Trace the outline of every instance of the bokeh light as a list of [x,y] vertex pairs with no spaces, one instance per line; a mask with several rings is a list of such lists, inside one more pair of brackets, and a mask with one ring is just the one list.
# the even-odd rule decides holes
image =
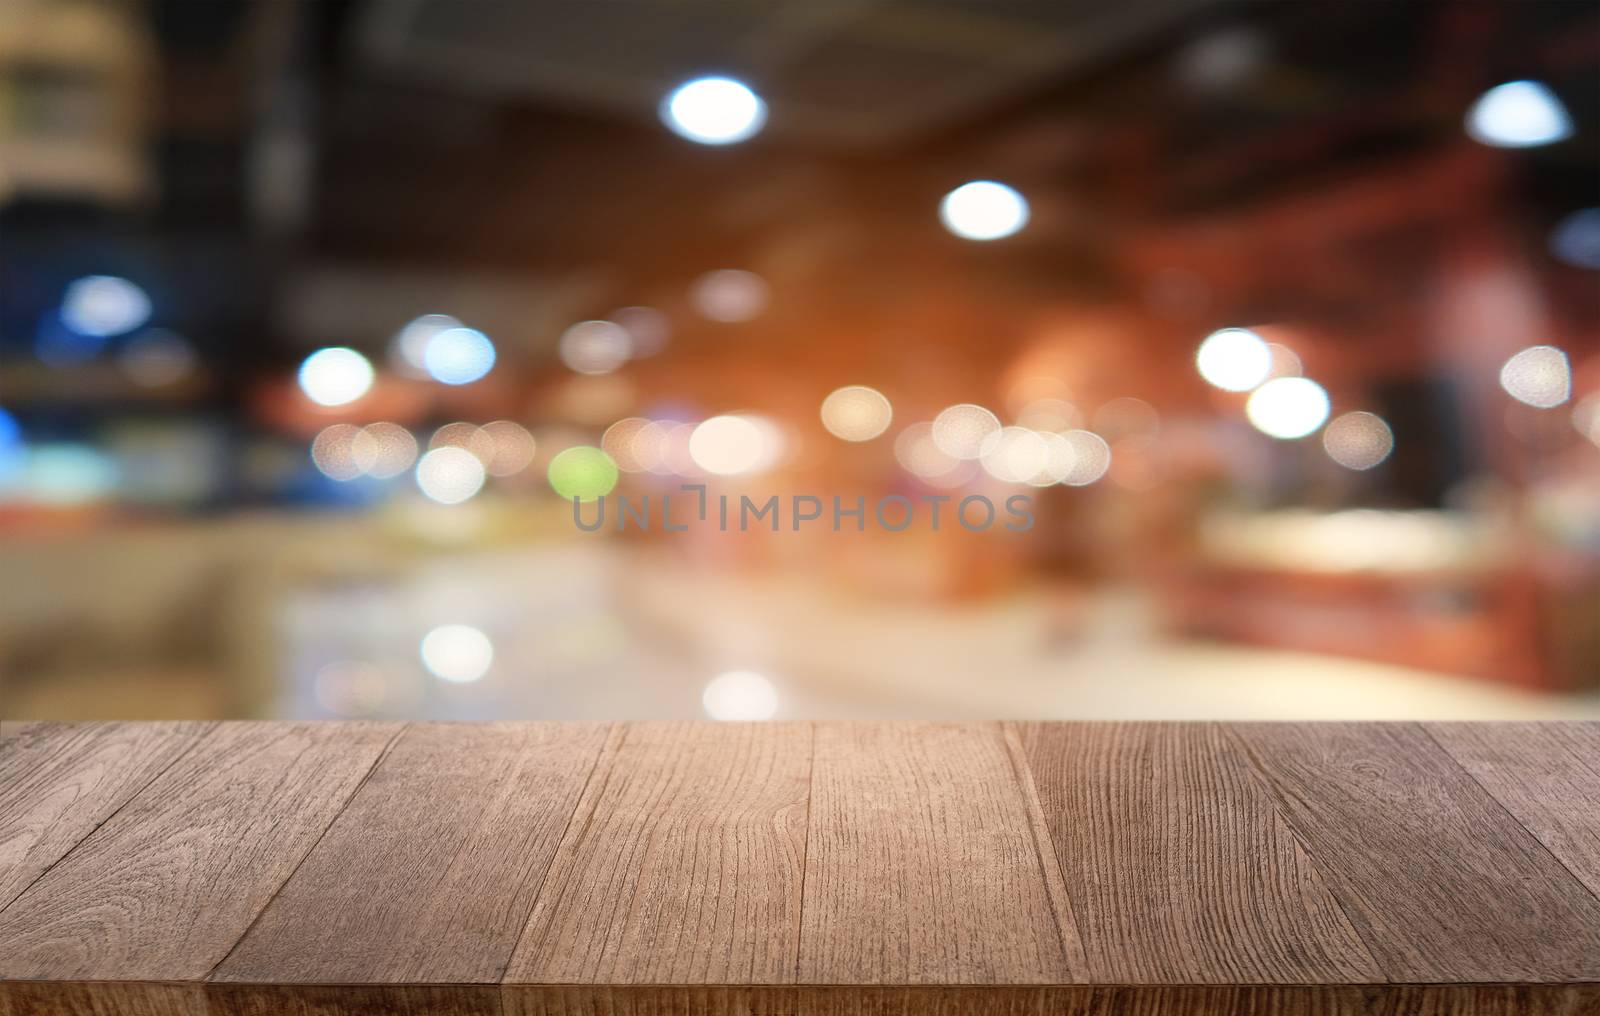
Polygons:
[[1068,438],[1065,432],[1044,432],[1039,435],[1045,446],[1045,458],[1041,468],[1025,481],[1031,485],[1042,487],[1057,483],[1063,483],[1072,475],[1078,459],[1074,441]]
[[487,466],[494,455],[495,450],[492,437],[476,424],[464,421],[457,421],[442,426],[435,430],[428,442],[429,449],[448,447],[461,448],[471,453]]
[[1242,392],[1255,388],[1267,379],[1273,365],[1273,355],[1266,342],[1256,332],[1242,328],[1225,328],[1212,333],[1199,345],[1196,356],[1196,366],[1202,377],[1213,386],[1229,391]]
[[182,336],[166,329],[150,329],[135,336],[126,343],[118,355],[118,363],[122,370],[135,385],[147,388],[160,388],[180,382],[194,371],[197,361],[194,349]]
[[1331,408],[1327,392],[1317,383],[1301,376],[1269,380],[1251,394],[1246,406],[1246,414],[1253,426],[1265,434],[1280,439],[1298,439],[1313,433],[1326,421]]
[[629,306],[620,308],[609,315],[609,320],[624,329],[628,335],[632,358],[643,358],[661,353],[671,339],[672,330],[671,321],[665,313],[652,307],[644,306]]
[[84,504],[104,500],[113,493],[120,478],[120,473],[116,462],[97,447],[75,443],[36,444],[28,452],[23,465],[26,474],[24,480],[30,499],[41,505],[66,506]]
[[665,421],[646,421],[631,432],[635,435],[626,447],[640,472],[650,472],[661,477],[686,477],[702,474],[690,453],[690,441],[694,436],[694,425],[667,420]]
[[1039,433],[1022,427],[1010,426],[997,431],[985,441],[980,460],[983,470],[998,481],[1009,483],[1029,483],[1046,469],[1049,459],[1049,447]]
[[719,475],[737,475],[758,473],[773,466],[782,453],[782,437],[777,428],[764,418],[749,414],[731,414],[712,417],[695,426],[689,438],[688,451],[695,465],[707,472]]
[[510,420],[497,420],[483,425],[478,431],[486,443],[489,456],[485,463],[489,474],[500,477],[511,476],[524,470],[532,463],[537,452],[537,442],[533,435],[522,425]]
[[22,445],[22,431],[20,426],[13,415],[4,408],[0,408],[0,451]]
[[350,481],[362,475],[363,469],[355,456],[355,442],[362,429],[350,424],[333,424],[319,432],[312,441],[310,453],[314,466],[328,478],[338,481]]
[[10,487],[26,466],[27,458],[27,446],[24,440],[20,426],[9,412],[0,407],[0,500],[4,497]]
[[1548,345],[1541,345],[1523,349],[1509,358],[1502,367],[1499,378],[1502,388],[1515,399],[1536,408],[1552,408],[1567,402],[1571,393],[1571,371],[1567,356],[1562,350]]
[[1352,470],[1369,470],[1386,460],[1394,448],[1393,433],[1387,423],[1380,417],[1369,412],[1356,411],[1343,414],[1332,420],[1322,434],[1322,443],[1327,454],[1337,463]]
[[440,332],[463,326],[459,320],[447,314],[425,314],[409,322],[399,330],[391,341],[389,355],[391,367],[402,376],[417,378],[430,377],[426,364],[426,349],[429,341]]
[[417,458],[418,444],[411,432],[402,426],[389,422],[378,422],[362,427],[352,440],[350,454],[359,470],[374,478],[389,479],[409,470]]
[[303,361],[298,374],[299,385],[306,396],[317,404],[330,407],[347,404],[360,398],[370,390],[374,381],[374,370],[365,355],[346,347],[329,347],[314,352]]
[[1524,148],[1550,144],[1571,137],[1573,125],[1565,107],[1548,87],[1536,81],[1520,80],[1499,85],[1485,92],[1472,106],[1466,117],[1466,130],[1473,139],[1486,145],[1505,148]]
[[496,361],[496,350],[491,340],[483,333],[475,329],[464,327],[454,327],[437,331],[428,338],[424,347],[423,364],[428,375],[438,382],[450,385],[465,385],[479,380],[490,372]]
[[579,373],[595,375],[610,373],[625,364],[631,356],[631,336],[626,329],[611,321],[591,320],[574,324],[563,333],[559,342],[559,356],[567,367]]
[[480,680],[488,673],[494,658],[494,647],[488,636],[478,628],[463,624],[448,624],[431,629],[422,639],[419,648],[420,658],[429,672],[439,679],[453,683],[471,683]]
[[867,386],[851,385],[837,389],[824,398],[820,412],[822,423],[829,432],[843,441],[862,442],[881,436],[891,424],[893,416],[891,403],[881,392]]
[[972,460],[980,457],[987,441],[1000,430],[1001,424],[997,416],[990,410],[974,404],[959,404],[948,407],[937,414],[932,424],[932,437],[939,450],[956,459]]
[[777,690],[768,678],[752,671],[739,670],[721,674],[706,684],[702,694],[702,704],[707,716],[717,721],[762,721],[771,719],[777,712],[779,701]]
[[1600,271],[1600,208],[1584,208],[1568,214],[1551,231],[1549,242],[1550,251],[1558,259],[1572,266]]
[[[691,444],[697,425],[684,422],[666,422],[662,424],[661,438],[657,447],[658,458],[652,471],[659,474],[686,477],[703,475],[702,469],[695,463],[691,450]],[[640,439],[647,440],[647,435],[641,432]]]
[[1109,444],[1097,434],[1084,430],[1071,430],[1059,435],[1070,444],[1072,458],[1065,475],[1060,482],[1070,486],[1086,486],[1094,483],[1103,477],[1111,466],[1112,454]]
[[[658,426],[643,417],[630,417],[614,422],[602,435],[600,446],[622,472],[635,473],[647,471],[650,467],[649,463],[641,459],[635,449],[635,440],[644,428],[657,426],[657,442],[662,435]],[[647,448],[651,453],[650,462],[659,461],[659,451]]]
[[1304,370],[1301,358],[1291,348],[1279,343],[1267,343],[1270,356],[1270,366],[1264,381],[1280,377],[1290,377],[1303,376]]
[[964,471],[962,467],[966,465],[962,460],[941,450],[933,437],[933,425],[925,421],[908,425],[895,439],[894,452],[897,460],[906,471],[925,481],[933,482],[952,477]]
[[553,457],[547,469],[547,478],[553,490],[563,499],[589,501],[606,496],[615,486],[620,475],[617,466],[601,448],[580,445],[565,449]]
[[1209,32],[1189,43],[1175,56],[1175,74],[1185,87],[1205,92],[1220,92],[1242,85],[1261,69],[1271,55],[1272,47],[1270,36],[1256,28],[1236,25]]
[[699,144],[722,145],[744,141],[758,133],[766,122],[766,105],[758,95],[742,82],[723,76],[695,78],[673,90],[663,101],[660,112],[662,121],[678,135]]
[[[1574,428],[1591,442],[1600,448],[1600,392],[1592,392],[1578,400],[1574,406],[1571,418]],[[0,446],[5,442],[0,441]]]
[[668,461],[667,446],[670,433],[676,425],[669,421],[646,421],[634,430],[628,445],[628,450],[640,471],[646,471],[660,475],[668,475],[673,471]]
[[733,269],[721,269],[709,272],[699,277],[690,288],[690,301],[699,313],[710,319],[726,323],[738,323],[754,319],[764,311],[770,299],[769,285],[760,276],[748,271]]
[[126,279],[114,276],[97,275],[77,279],[66,288],[61,301],[60,318],[67,327],[82,335],[103,338],[124,334],[142,326],[149,320],[152,310],[151,301],[143,289]]
[[1003,238],[1017,233],[1027,224],[1030,214],[1028,203],[1018,191],[1002,183],[987,180],[966,183],[947,193],[940,203],[939,216],[946,229],[956,236],[972,240],[985,241]]
[[416,467],[416,483],[425,496],[442,504],[458,504],[471,498],[479,492],[485,483],[486,471],[484,464],[476,455],[460,447],[448,446],[432,449],[420,458]]

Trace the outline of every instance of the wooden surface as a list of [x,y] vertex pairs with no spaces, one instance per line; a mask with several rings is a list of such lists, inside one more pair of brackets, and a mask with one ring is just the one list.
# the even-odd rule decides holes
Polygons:
[[[0,914],[0,975],[9,979],[177,981],[203,979],[218,965],[306,856],[400,728],[386,725],[276,724],[218,724],[192,735],[194,743],[24,890]],[[47,732],[5,743],[6,764],[27,770],[34,746],[50,751],[55,741]],[[136,764],[139,755],[130,751],[126,764]]]
[[777,983],[792,981],[797,957],[812,733],[808,725],[780,724],[717,727],[701,724],[618,724],[579,804],[504,979],[511,982],[652,984]]
[[1087,979],[1073,918],[1051,891],[1023,795],[999,724],[960,726],[928,724],[822,725],[817,730],[806,863],[807,904],[802,913],[800,981],[804,983],[1004,984],[1080,982]]
[[250,929],[212,974],[213,981],[341,983],[495,982],[502,976],[605,735],[604,729],[570,724],[475,726],[415,725],[405,732]]
[[1383,980],[1380,969],[1262,785],[1218,724],[1029,724],[1018,729],[1070,900],[1080,901],[1091,980],[1113,983],[1363,983]]
[[0,739],[0,1016],[223,1014],[671,1014],[706,1013],[1427,1014],[1600,1014],[1600,724],[1317,724],[27,724],[7,723]]

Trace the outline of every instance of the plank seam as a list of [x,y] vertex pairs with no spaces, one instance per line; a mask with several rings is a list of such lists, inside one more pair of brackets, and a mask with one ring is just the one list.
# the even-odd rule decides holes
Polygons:
[[361,779],[341,803],[317,838],[270,895],[226,953],[204,976],[197,980],[202,983],[211,982],[212,978],[250,934],[273,903],[307,860],[316,850],[333,826],[344,813],[399,740],[411,727],[411,723],[403,723],[385,744]]
[[806,831],[801,860],[801,879],[799,901],[796,917],[796,955],[794,984],[799,984],[803,959],[803,937],[805,906],[805,893],[810,854],[812,802],[816,763],[817,721],[810,721],[809,726],[811,736],[808,763],[807,794],[805,819]]
[[74,842],[72,846],[51,863],[0,909],[0,913],[4,913],[30,890],[85,843],[91,837],[147,791],[157,780],[198,748],[201,743],[209,739],[220,726],[217,722],[210,722],[204,731],[153,775],[100,822],[95,825]]
[[[1001,734],[1030,824],[1030,835],[1051,906],[1051,911],[1065,959],[1072,965],[1078,965],[1081,976],[1088,979],[1090,971],[1087,953],[1070,894],[1067,889],[1060,859],[1043,813],[1042,802],[1014,722],[1000,723]],[[1067,924],[1073,933],[1068,935]]]
[[1355,919],[1342,895],[1337,889],[1317,851],[1313,850],[1308,839],[1285,810],[1281,798],[1284,791],[1271,776],[1265,765],[1233,723],[1219,722],[1225,734],[1245,760],[1245,770],[1255,782],[1275,815],[1299,847],[1348,925],[1352,929],[1371,963],[1371,968],[1383,976],[1383,984],[1399,984],[1379,958],[1372,942],[1363,929],[1363,922]]
[[531,905],[516,939],[502,962],[495,981],[487,982],[502,986],[499,994],[503,1004],[506,975],[532,925],[532,920],[550,876],[561,856],[561,849],[565,844],[578,813],[583,806],[594,778],[609,754],[617,753],[626,737],[627,722],[607,724],[607,732],[591,763],[561,834],[556,838],[550,861],[531,894]]
[[1430,724],[1416,724],[1432,742],[1444,753],[1445,757],[1488,797],[1501,812],[1518,828],[1522,829],[1569,877],[1583,892],[1600,902],[1600,898],[1574,870],[1545,843],[1538,833],[1517,817],[1492,789],[1481,781],[1447,746],[1434,735]]

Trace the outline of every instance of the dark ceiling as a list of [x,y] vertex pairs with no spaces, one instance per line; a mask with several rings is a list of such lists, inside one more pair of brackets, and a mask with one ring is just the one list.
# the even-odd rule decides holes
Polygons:
[[[1459,137],[1461,109],[1487,84],[1535,71],[1563,91],[1581,123],[1598,121],[1596,11],[1590,2],[1404,4],[895,0],[828,2],[357,0],[154,0],[149,13],[160,53],[161,106],[153,140],[161,198],[149,209],[13,207],[2,213],[15,252],[29,246],[38,271],[73,271],[86,243],[114,262],[119,244],[207,292],[190,297],[189,317],[226,334],[237,362],[294,355],[294,316],[266,310],[329,265],[411,279],[430,272],[505,278],[544,294],[561,313],[595,313],[716,266],[807,260],[828,269],[833,294],[902,291],[933,263],[956,263],[1020,286],[1114,290],[1121,285],[1110,252],[1126,230],[1218,214]],[[686,75],[717,69],[746,75],[770,100],[771,130],[731,150],[693,146],[666,132],[654,119],[661,91]],[[979,257],[939,232],[931,210],[949,186],[981,175],[1004,178],[1028,192],[1041,227]],[[1596,202],[1594,131],[1577,144],[1535,156],[1534,197],[1560,207]],[[391,308],[346,342],[380,341],[393,326]]]

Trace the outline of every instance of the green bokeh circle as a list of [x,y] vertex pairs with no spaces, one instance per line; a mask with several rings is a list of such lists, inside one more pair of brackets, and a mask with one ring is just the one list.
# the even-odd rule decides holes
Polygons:
[[555,455],[549,464],[547,476],[553,490],[564,499],[576,498],[582,501],[591,501],[604,496],[615,487],[619,475],[617,467],[611,458],[601,449],[590,446],[574,446]]

